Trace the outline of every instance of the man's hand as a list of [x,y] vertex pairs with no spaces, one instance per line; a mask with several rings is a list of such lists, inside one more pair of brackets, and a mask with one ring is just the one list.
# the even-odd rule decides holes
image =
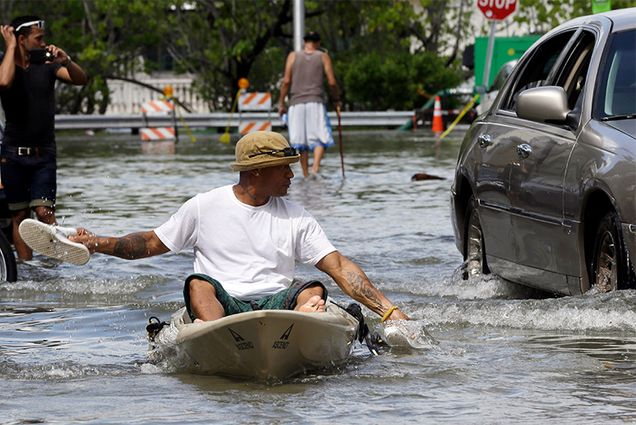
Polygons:
[[74,242],[84,244],[82,245],[86,246],[91,254],[96,252],[99,245],[98,238],[95,234],[84,228],[77,228],[77,234],[69,236],[68,239]]
[[47,48],[53,55],[53,62],[63,65],[57,70],[56,74],[57,78],[67,83],[80,86],[87,84],[88,80],[88,77],[82,68],[76,63],[72,61],[70,56],[62,49],[54,45],[48,45]]
[[70,64],[71,60],[70,56],[66,52],[60,48],[52,44],[47,46],[47,50],[52,54],[53,58],[53,62],[62,64],[62,66],[67,66]]
[[6,48],[8,50],[16,47],[17,45],[17,41],[15,35],[14,28],[10,25],[3,25],[1,26],[0,27],[0,32],[1,32],[5,42]]

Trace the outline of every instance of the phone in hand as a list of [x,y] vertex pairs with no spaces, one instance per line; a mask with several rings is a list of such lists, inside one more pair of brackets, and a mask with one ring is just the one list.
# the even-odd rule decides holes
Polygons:
[[44,48],[37,48],[29,50],[29,59],[30,63],[35,64],[44,64],[45,62],[49,62],[53,60],[53,55],[48,49]]

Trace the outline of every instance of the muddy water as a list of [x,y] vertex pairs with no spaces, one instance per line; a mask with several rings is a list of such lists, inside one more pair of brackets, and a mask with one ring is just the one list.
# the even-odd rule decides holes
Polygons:
[[[181,280],[191,269],[192,254],[170,255],[132,262],[97,255],[84,267],[55,264],[39,257],[34,265],[20,265],[18,282],[0,285],[0,423],[160,424],[165,423],[482,423],[623,423],[636,421],[636,291],[558,298],[538,293],[492,278],[463,282],[456,275],[462,260],[454,245],[449,216],[449,189],[461,134],[449,140],[436,152],[430,139],[419,133],[345,133],[346,179],[342,180],[337,150],[330,152],[324,163],[324,178],[310,181],[295,178],[289,197],[302,203],[319,219],[335,246],[359,263],[378,286],[416,320],[409,325],[426,336],[422,351],[394,351],[373,358],[363,346],[344,367],[274,385],[182,374],[148,361],[144,326],[151,315],[167,318],[181,303]],[[136,140],[115,136],[60,139],[59,216],[65,225],[81,225],[103,235],[150,229],[162,223],[185,199],[212,187],[236,181],[228,166],[233,149],[210,139],[178,144],[175,154],[145,152]],[[421,171],[447,179],[411,183],[410,176]],[[300,277],[321,278],[318,270],[299,268]],[[346,300],[333,283],[329,283],[332,296]]]

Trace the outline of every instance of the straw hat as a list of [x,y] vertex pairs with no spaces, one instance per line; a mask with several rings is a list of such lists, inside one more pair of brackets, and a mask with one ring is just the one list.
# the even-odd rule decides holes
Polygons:
[[233,171],[246,171],[250,170],[294,163],[299,161],[300,156],[295,149],[290,146],[285,137],[277,133],[268,131],[260,131],[247,134],[240,139],[237,143],[235,151],[236,160],[231,164]]

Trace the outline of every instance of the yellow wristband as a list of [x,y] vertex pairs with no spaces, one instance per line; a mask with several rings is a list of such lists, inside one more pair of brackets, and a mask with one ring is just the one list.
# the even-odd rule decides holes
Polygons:
[[381,322],[385,322],[391,315],[394,311],[398,309],[398,307],[394,305],[394,306],[391,307],[386,311],[381,320]]

